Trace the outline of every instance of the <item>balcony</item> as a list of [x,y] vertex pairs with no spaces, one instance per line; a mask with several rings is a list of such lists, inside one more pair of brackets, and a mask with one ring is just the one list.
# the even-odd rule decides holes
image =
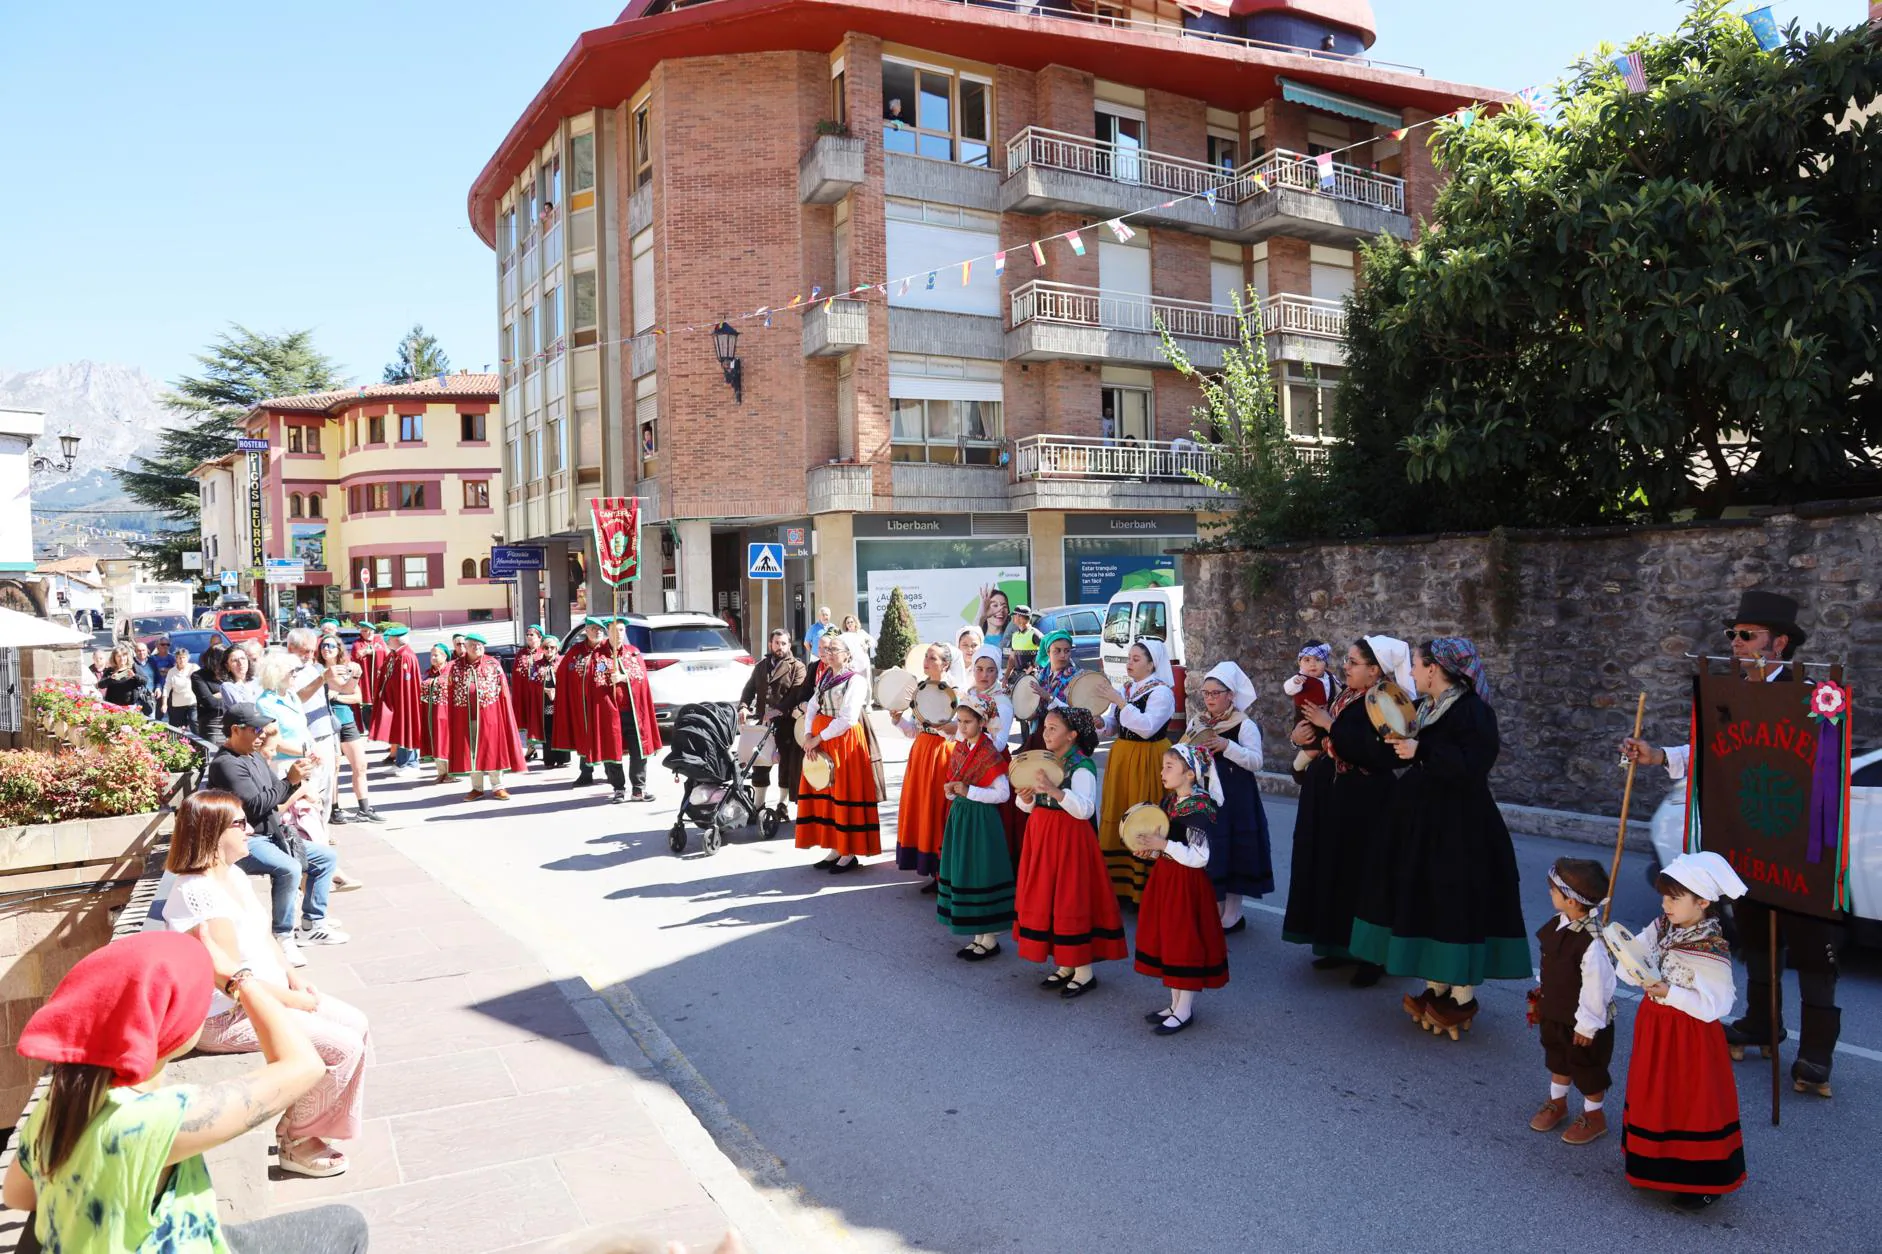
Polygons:
[[869,312],[866,302],[851,300],[836,300],[812,306],[804,315],[802,333],[804,355],[808,357],[840,357],[868,344]]
[[1136,442],[1060,435],[1033,435],[1016,440],[1012,509],[1201,510],[1233,508],[1234,498],[1216,492],[1195,479],[1194,474],[1213,474],[1216,461],[1215,449],[1189,440]]
[[1261,324],[1270,360],[1293,360],[1319,365],[1345,365],[1347,316],[1344,302],[1290,294],[1274,294],[1260,303]]
[[863,138],[847,135],[820,135],[800,160],[799,175],[800,202],[807,204],[835,204],[865,180],[864,152],[865,148]]
[[1387,232],[1408,239],[1412,225],[1404,210],[1404,181],[1336,161],[1330,181],[1323,181],[1313,157],[1287,150],[1272,150],[1232,171],[1201,162],[1030,126],[1017,133],[1007,145],[1007,173],[1000,189],[1000,208],[1009,211],[1041,212],[1063,210],[1103,217],[1132,214],[1135,221],[1242,243],[1258,242],[1276,233],[1340,245]]
[[1220,369],[1223,347],[1237,338],[1237,321],[1232,313],[1203,303],[1035,280],[1016,288],[1010,299],[1010,328],[1006,334],[1006,354],[1009,359],[1027,361],[1085,357],[1122,364],[1166,365],[1156,328],[1161,322],[1200,369]]
[[806,478],[806,512],[813,514],[840,512],[866,512],[874,509],[873,470],[872,466],[846,463],[832,463],[809,468]]

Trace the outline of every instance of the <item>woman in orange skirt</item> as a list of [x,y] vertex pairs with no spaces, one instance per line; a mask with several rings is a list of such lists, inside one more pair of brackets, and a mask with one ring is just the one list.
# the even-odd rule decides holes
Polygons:
[[796,848],[825,848],[830,854],[815,866],[835,874],[855,868],[860,857],[881,853],[877,785],[865,720],[871,685],[866,671],[853,669],[849,647],[838,633],[825,632],[818,646],[823,669],[809,700],[810,726],[802,741],[807,757],[824,757],[832,764],[832,777],[826,788],[814,788],[806,777],[801,786],[795,840]]
[[[948,813],[948,797],[942,793],[954,747],[955,722],[929,723],[911,706],[898,720],[898,728],[913,740],[898,800],[896,863],[898,869],[916,871],[930,878],[920,891],[927,894],[937,893],[942,840]],[[958,695],[964,686],[951,647],[936,642],[925,649],[923,668],[925,677],[930,683],[947,685]]]
[[1193,1023],[1194,995],[1201,989],[1223,987],[1229,979],[1225,936],[1208,871],[1210,845],[1224,793],[1209,753],[1190,745],[1177,745],[1162,755],[1161,780],[1167,791],[1161,805],[1169,819],[1168,837],[1153,841],[1147,856],[1152,861],[1138,919],[1135,970],[1159,978],[1170,992],[1168,1007],[1145,1015],[1158,1035],[1175,1035]]
[[1094,963],[1128,957],[1119,908],[1114,897],[1092,823],[1098,804],[1097,770],[1089,755],[1098,745],[1095,725],[1089,711],[1074,707],[1051,710],[1043,727],[1046,749],[1057,756],[1066,772],[1062,787],[1019,791],[1018,805],[1030,814],[1019,867],[1014,936],[1020,956],[1028,961],[1056,963],[1056,970],[1041,983],[1067,1000],[1081,996],[1095,984]]

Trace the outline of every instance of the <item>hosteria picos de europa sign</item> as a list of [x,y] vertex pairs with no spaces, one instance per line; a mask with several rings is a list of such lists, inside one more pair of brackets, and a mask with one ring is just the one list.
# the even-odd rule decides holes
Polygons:
[[1770,682],[1710,671],[1696,675],[1691,768],[1689,772],[1687,849],[1703,848],[1726,856],[1758,902],[1811,915],[1831,917],[1846,908],[1850,725],[1848,691],[1840,685],[1840,671],[1822,683],[1804,682],[1788,667]]

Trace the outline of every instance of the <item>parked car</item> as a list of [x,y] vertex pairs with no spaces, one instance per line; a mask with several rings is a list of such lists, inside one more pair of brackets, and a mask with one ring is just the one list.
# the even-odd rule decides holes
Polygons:
[[[1856,934],[1866,945],[1882,945],[1882,749],[1854,757],[1851,763],[1849,850],[1849,887]],[[1650,884],[1655,880],[1664,866],[1683,851],[1686,822],[1685,788],[1674,786],[1656,810],[1651,821],[1650,832],[1655,857],[1646,870]]]
[[199,618],[198,626],[214,629],[222,633],[228,640],[239,643],[252,639],[265,644],[270,641],[270,630],[265,614],[252,607],[216,609]]
[[169,642],[173,650],[184,649],[188,651],[192,660],[199,660],[209,648],[219,645],[226,647],[231,641],[221,631],[191,628],[167,633],[163,638]]
[[1119,590],[1108,602],[1101,631],[1100,654],[1104,671],[1114,684],[1122,685],[1126,677],[1125,662],[1130,646],[1142,639],[1156,639],[1165,642],[1174,675],[1176,708],[1170,725],[1173,737],[1180,734],[1186,722],[1186,658],[1182,625],[1183,588],[1171,587]]
[[118,641],[126,643],[142,642],[149,645],[172,633],[191,629],[191,623],[187,614],[161,613],[126,616],[119,620],[114,635]]
[[[1057,631],[1065,631],[1072,636],[1074,664],[1081,669],[1100,669],[1100,637],[1103,619],[1107,608],[1102,602],[1051,607],[1040,612],[1035,625],[1042,637]],[[1040,665],[1046,664],[1042,657]]]
[[[682,705],[709,701],[737,703],[755,662],[723,619],[713,615],[684,611],[649,615],[627,614],[628,640],[640,650],[645,660],[657,719],[664,725]],[[565,651],[583,638],[583,629],[578,625],[569,632],[563,642]]]

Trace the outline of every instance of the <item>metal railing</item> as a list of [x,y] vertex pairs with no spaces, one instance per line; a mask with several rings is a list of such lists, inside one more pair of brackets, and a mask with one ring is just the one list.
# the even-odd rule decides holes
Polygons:
[[1230,341],[1238,338],[1234,314],[1206,303],[1033,280],[1013,291],[1010,301],[1011,326],[1017,327],[1033,321],[1155,334],[1160,322],[1175,337]]
[[1260,303],[1261,327],[1263,334],[1297,334],[1344,340],[1347,328],[1347,312],[1343,301],[1282,293],[1268,296]]
[[1371,206],[1397,213],[1404,213],[1404,179],[1336,161],[1332,165],[1330,184],[1323,184],[1316,160],[1310,155],[1284,149],[1274,149],[1260,155],[1238,169],[1232,199],[1240,201],[1283,188]]
[[1057,435],[1034,435],[1020,438],[1015,444],[1014,473],[1017,479],[1063,478],[1129,480],[1174,480],[1194,482],[1191,472],[1213,475],[1216,461],[1214,448],[1191,440],[1157,441],[1114,440]]

